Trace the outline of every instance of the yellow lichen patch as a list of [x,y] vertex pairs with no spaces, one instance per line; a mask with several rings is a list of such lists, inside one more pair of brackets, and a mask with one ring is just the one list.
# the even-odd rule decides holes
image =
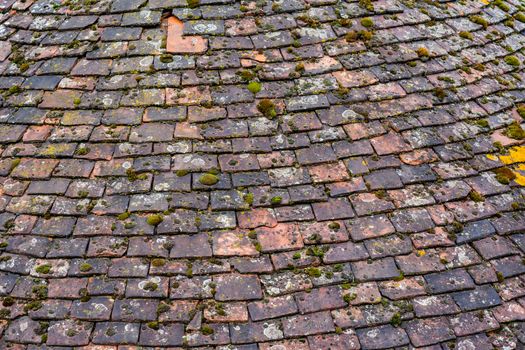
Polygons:
[[480,0],[483,4],[487,5],[491,2],[489,0]]
[[500,155],[488,154],[487,158],[494,161],[498,160],[505,165],[515,165],[514,168],[508,169],[515,175],[514,182],[521,186],[525,186],[525,175],[523,174],[525,171],[525,164],[516,164],[519,163],[525,163],[525,146],[517,146],[509,149],[508,154]]
[[499,156],[499,160],[503,163],[507,165],[525,162],[525,146],[516,146],[518,147],[513,147],[509,149],[509,154],[507,155],[503,155]]

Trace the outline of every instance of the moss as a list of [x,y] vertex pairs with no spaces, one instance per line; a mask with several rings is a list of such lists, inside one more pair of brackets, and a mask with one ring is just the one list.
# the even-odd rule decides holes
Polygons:
[[430,53],[428,49],[424,47],[419,47],[416,51],[419,57],[424,58],[428,58],[430,55]]
[[16,85],[14,85],[10,87],[5,94],[7,96],[9,96],[15,94],[21,93],[23,90],[20,86]]
[[2,304],[5,308],[6,307],[12,306],[15,302],[14,298],[10,296],[7,296],[3,299]]
[[146,222],[150,225],[152,226],[156,226],[160,224],[163,220],[163,217],[159,214],[150,214],[147,218]]
[[505,132],[505,135],[510,138],[517,140],[521,140],[525,138],[525,130],[523,130],[519,124],[515,121],[513,123],[508,126]]
[[496,169],[492,171],[496,174],[496,180],[502,184],[508,184],[513,180],[516,178],[516,174],[510,169],[506,167]]
[[316,278],[321,277],[322,274],[320,268],[310,267],[305,270],[307,274],[311,277],[312,277]]
[[514,15],[514,19],[520,22],[525,23],[525,14],[523,12],[519,12]]
[[162,302],[158,305],[157,310],[157,314],[159,314],[167,312],[170,310],[170,306],[165,303]]
[[485,199],[480,193],[474,190],[472,190],[469,194],[470,199],[474,201],[475,202],[483,202]]
[[444,89],[440,87],[436,87],[433,91],[433,95],[437,97],[439,100],[443,100],[447,97],[447,93],[446,93],[445,89]]
[[51,272],[52,266],[49,264],[42,264],[44,265],[40,265],[35,268],[35,271],[40,274],[49,274]]
[[158,284],[150,281],[146,283],[143,288],[145,290],[153,292],[154,291],[158,289]]
[[248,193],[244,195],[244,200],[247,204],[252,205],[254,200],[254,194],[252,193]]
[[464,226],[460,222],[456,221],[454,221],[451,228],[452,232],[456,234],[463,232]]
[[253,80],[251,79],[255,78],[255,73],[250,70],[243,70],[237,73],[243,80],[248,81]]
[[472,21],[472,22],[482,26],[486,29],[488,26],[488,21],[482,17],[477,15],[472,15],[474,16],[469,17],[470,21]]
[[155,267],[160,267],[165,265],[166,263],[165,259],[158,258],[151,260],[151,265]]
[[506,56],[504,59],[505,63],[506,63],[509,65],[516,67],[521,65],[521,63],[519,59],[516,56],[512,55],[510,56]]
[[402,321],[401,318],[401,314],[398,312],[391,317],[390,324],[395,327],[399,327],[400,326]]
[[253,81],[247,85],[247,89],[254,94],[257,94],[260,90],[261,92],[261,84],[259,82]]
[[32,292],[35,296],[36,297],[40,299],[44,299],[47,298],[48,294],[48,290],[46,286],[44,285],[37,285],[39,286],[35,286],[32,288]]
[[523,118],[524,120],[525,118],[525,105],[522,105],[518,106],[516,110],[519,116]]
[[499,271],[497,271],[496,274],[498,281],[499,283],[500,281],[500,283],[504,281],[504,279],[505,279],[503,274]]
[[373,33],[367,30],[362,30],[358,31],[352,31],[348,32],[345,36],[345,40],[348,42],[354,42],[358,40],[360,40],[364,42],[371,40],[373,36]]
[[485,119],[480,119],[476,121],[476,124],[481,127],[485,128],[489,127],[489,122]]
[[10,165],[10,171],[14,170],[14,169],[20,164],[21,160],[20,158],[16,158],[14,159],[13,159]]
[[89,148],[84,146],[80,146],[75,152],[76,155],[85,155],[89,153],[90,151],[90,149]]
[[368,17],[364,18],[362,18],[360,22],[362,26],[366,28],[370,28],[374,26],[374,23],[372,19]]
[[158,321],[152,321],[147,323],[147,327],[151,329],[158,330],[160,326]]
[[364,9],[366,9],[368,11],[372,12],[374,11],[374,7],[372,1],[373,0],[359,0],[359,6]]
[[332,223],[328,224],[328,228],[333,231],[336,231],[340,229],[340,224],[337,222],[330,222]]
[[343,300],[347,303],[350,304],[351,302],[352,301],[356,299],[357,298],[357,294],[353,293],[348,293],[343,296]]
[[263,99],[257,104],[257,108],[259,112],[260,112],[265,116],[269,118],[274,118],[277,114],[274,103],[271,100],[267,99]]
[[460,31],[459,34],[460,37],[465,39],[472,40],[473,40],[474,37],[472,33],[465,31]]
[[199,178],[199,182],[204,185],[209,186],[215,185],[219,180],[219,179],[216,175],[209,173],[208,173],[201,175]]
[[195,8],[199,6],[200,2],[200,0],[187,0],[187,4],[189,8]]
[[39,310],[42,306],[42,302],[38,300],[33,300],[24,305],[24,311],[28,312],[29,311],[34,311]]
[[4,249],[4,248],[8,247],[8,243],[4,241],[2,242],[0,242],[0,249]]
[[270,199],[271,206],[272,205],[277,205],[281,203],[282,201],[282,197],[280,196],[275,196]]
[[405,277],[403,272],[401,271],[399,271],[399,275],[393,278],[394,281],[400,281],[404,280]]
[[301,257],[301,253],[299,252],[295,252],[297,253],[294,253],[292,258],[295,260],[300,259]]
[[81,101],[81,99],[77,97],[73,99],[73,104],[76,106],[80,105]]
[[83,263],[79,266],[79,270],[82,272],[87,272],[91,270],[92,270],[92,265],[88,263]]
[[130,213],[129,212],[126,212],[119,214],[117,217],[118,220],[125,220],[129,218],[130,217]]
[[183,169],[179,169],[181,170],[177,170],[175,174],[179,177],[182,177],[188,174],[189,172],[190,171]]
[[170,54],[162,54],[160,57],[160,61],[163,63],[169,63],[173,62],[173,56]]
[[493,5],[497,7],[503,11],[505,12],[509,12],[510,8],[503,0],[495,0],[493,3]]
[[202,325],[200,330],[203,335],[210,335],[214,333],[214,329],[207,325]]

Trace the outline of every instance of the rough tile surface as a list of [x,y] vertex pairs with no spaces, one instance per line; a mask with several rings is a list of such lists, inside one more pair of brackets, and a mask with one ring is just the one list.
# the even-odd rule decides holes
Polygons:
[[164,349],[234,350],[465,349],[520,349],[525,347],[525,73],[525,2],[518,0],[85,0],[0,0],[0,349],[99,350]]

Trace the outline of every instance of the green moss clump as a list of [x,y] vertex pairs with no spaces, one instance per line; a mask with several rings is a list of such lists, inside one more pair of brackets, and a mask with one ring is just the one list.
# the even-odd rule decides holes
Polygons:
[[352,31],[348,32],[345,36],[345,40],[348,42],[354,42],[360,40],[364,42],[366,42],[372,39],[373,35],[374,34],[370,31],[366,30],[361,30],[357,31]]
[[179,177],[182,177],[188,174],[189,172],[190,171],[183,169],[179,169],[181,170],[177,170],[175,174]]
[[499,8],[503,11],[505,12],[509,12],[510,8],[508,4],[507,4],[502,0],[495,0],[493,3],[493,5],[498,7]]
[[350,304],[351,302],[352,301],[356,299],[357,298],[357,294],[353,293],[348,293],[350,294],[346,294],[343,296],[343,300],[347,303]]
[[513,123],[508,126],[505,132],[505,135],[510,138],[517,140],[520,140],[525,139],[525,130],[523,130],[519,124],[515,121]]
[[336,231],[340,229],[340,224],[337,222],[330,222],[332,223],[328,224],[329,229],[333,231]]
[[271,206],[272,205],[277,205],[281,203],[282,201],[282,197],[280,196],[275,196],[270,199]]
[[88,263],[83,263],[79,266],[79,270],[82,272],[87,272],[91,270],[92,270],[92,265]]
[[310,267],[305,270],[307,274],[311,277],[317,278],[321,277],[322,274],[320,268]]
[[260,83],[256,81],[252,81],[247,85],[247,89],[254,94],[256,94],[260,91],[262,87]]
[[160,57],[160,61],[163,63],[169,63],[173,62],[173,56],[170,54],[162,54]]
[[195,8],[199,6],[200,2],[200,0],[187,0],[187,4],[189,8]]
[[255,73],[250,70],[243,70],[237,73],[244,81],[249,81],[255,78]]
[[7,96],[9,96],[15,94],[21,93],[23,90],[20,86],[16,85],[14,85],[10,87],[5,94]]
[[148,216],[146,221],[149,225],[153,226],[157,226],[158,225],[163,221],[163,217],[159,214],[152,214]]
[[402,321],[401,318],[401,314],[398,312],[391,317],[390,324],[395,327],[399,327],[400,326]]
[[38,300],[35,300],[31,301],[26,304],[25,303],[24,310],[26,312],[31,311],[35,311],[39,310],[42,306],[42,302]]
[[481,127],[485,128],[489,127],[489,122],[485,119],[480,119],[476,121],[476,124]]
[[293,254],[292,258],[295,260],[300,259],[301,257],[301,253],[299,252],[297,252]]
[[151,260],[151,265],[155,267],[160,267],[165,265],[166,263],[165,259],[158,258]]
[[252,205],[253,203],[254,198],[254,194],[252,193],[248,193],[244,195],[244,200],[247,204]]
[[6,296],[3,300],[2,304],[4,307],[8,307],[13,305],[15,302],[14,298],[10,296]]
[[52,266],[49,264],[42,264],[44,265],[40,265],[35,268],[35,271],[40,274],[49,274],[51,272]]
[[214,333],[214,329],[207,325],[202,325],[200,330],[203,335],[210,335]]
[[471,22],[475,23],[482,26],[486,29],[487,28],[489,24],[487,20],[482,17],[478,15],[474,15],[469,18]]
[[523,105],[518,106],[516,110],[519,116],[520,115],[524,120],[525,118],[525,104]]
[[436,87],[433,92],[434,96],[436,96],[438,99],[443,100],[447,97],[446,91],[442,88],[440,87]]
[[521,65],[521,63],[519,59],[516,56],[512,55],[510,56],[506,56],[504,59],[505,63],[506,63],[509,65],[516,67]]
[[459,34],[460,37],[465,39],[472,40],[473,40],[474,37],[472,33],[465,31],[460,31]]
[[374,23],[372,19],[368,17],[366,18],[362,18],[360,22],[362,26],[366,28],[370,28],[374,26]]
[[372,12],[374,11],[374,7],[372,1],[370,0],[359,0],[359,6],[362,8],[367,10],[368,11]]
[[519,12],[514,15],[514,19],[520,22],[525,23],[525,14],[523,12]]
[[274,103],[271,100],[267,99],[263,99],[257,104],[257,108],[259,112],[260,112],[265,116],[269,118],[274,118],[277,114]]
[[516,176],[513,171],[506,167],[496,169],[492,171],[496,174],[496,180],[502,184],[508,184],[513,180],[517,177]]
[[170,310],[170,306],[165,303],[162,302],[158,305],[157,310],[157,314],[159,314],[167,312]]
[[150,281],[146,283],[143,288],[145,290],[153,292],[154,291],[158,289],[158,284]]
[[218,176],[215,175],[210,173],[208,173],[201,175],[199,178],[199,182],[204,185],[209,186],[215,185],[219,180]]
[[469,194],[470,199],[474,201],[475,202],[483,202],[485,199],[479,192],[472,190]]
[[40,299],[46,299],[48,295],[48,290],[46,286],[44,285],[37,285],[32,288],[32,292],[35,296],[36,297]]
[[117,217],[118,220],[125,220],[129,218],[130,214],[129,212],[126,212],[119,214]]
[[152,321],[147,323],[147,327],[151,329],[158,330],[160,326],[158,321]]

